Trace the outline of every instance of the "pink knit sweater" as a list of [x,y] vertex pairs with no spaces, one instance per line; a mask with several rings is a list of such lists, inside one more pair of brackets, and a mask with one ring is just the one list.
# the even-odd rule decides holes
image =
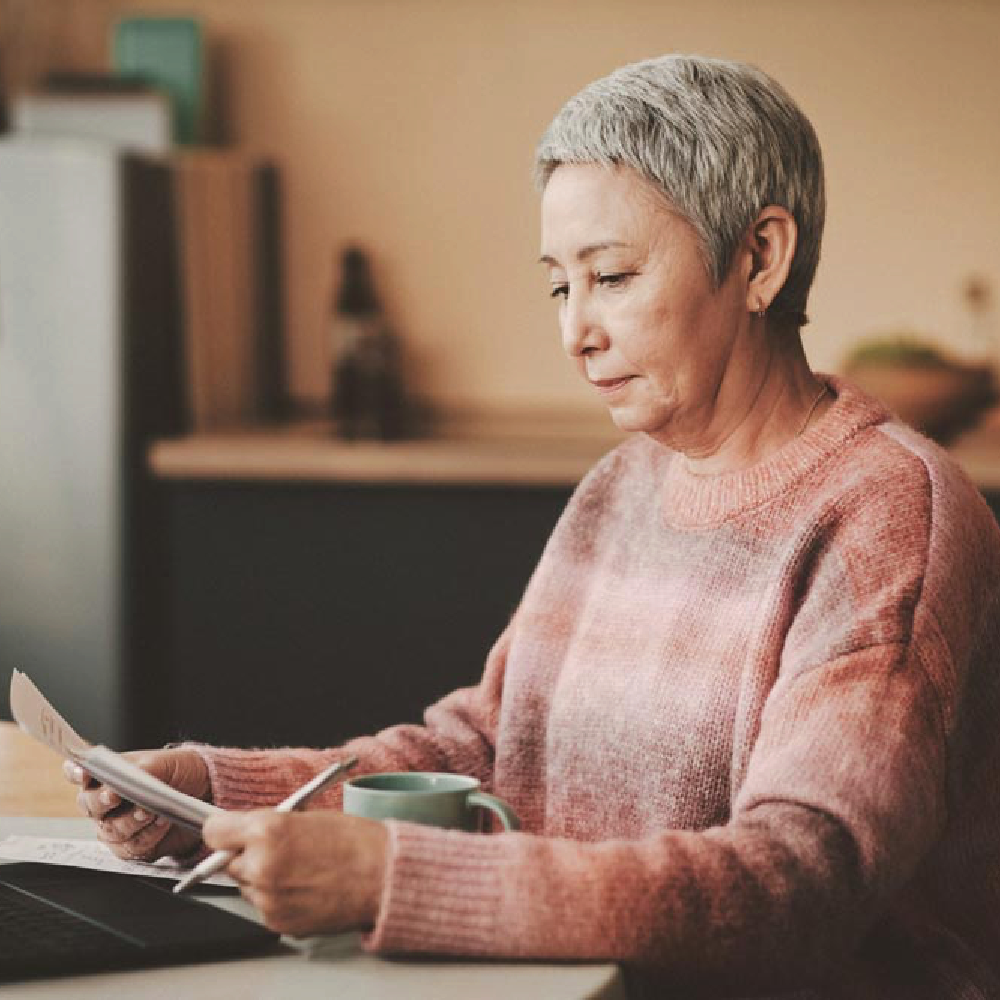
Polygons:
[[[350,744],[368,770],[423,769],[472,773],[512,804],[524,822],[520,834],[475,835],[390,822],[390,859],[382,906],[368,944],[378,950],[623,962],[638,996],[790,995],[818,998],[968,998],[1000,995],[1000,530],[973,486],[936,446],[890,419],[882,407],[840,380],[829,379],[837,401],[816,425],[756,468],[715,477],[693,476],[679,456],[643,437],[630,439],[599,463],[578,488],[553,534],[513,621],[494,647],[479,686],[456,692],[427,710],[424,726],[400,726]],[[244,809],[274,802],[327,761],[334,751],[205,749],[217,804]]]

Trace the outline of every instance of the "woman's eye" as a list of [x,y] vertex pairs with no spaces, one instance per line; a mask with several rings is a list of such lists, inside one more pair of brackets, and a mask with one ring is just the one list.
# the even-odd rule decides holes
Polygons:
[[599,284],[606,287],[619,287],[625,285],[630,278],[634,277],[635,272],[619,272],[615,273],[598,273],[596,277]]
[[560,297],[568,297],[569,287],[568,283],[563,283],[561,284],[553,284],[551,288],[550,297],[554,299]]

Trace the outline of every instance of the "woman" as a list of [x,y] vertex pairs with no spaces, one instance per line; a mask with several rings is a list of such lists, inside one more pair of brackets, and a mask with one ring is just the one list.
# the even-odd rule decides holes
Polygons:
[[[846,383],[811,373],[799,340],[825,216],[821,157],[813,129],[786,93],[763,73],[740,64],[672,56],[626,67],[582,90],[556,117],[538,148],[543,250],[566,351],[631,437],[585,477],[557,526],[513,620],[490,654],[479,687],[454,693],[428,710],[424,727],[402,726],[350,743],[366,771],[421,769],[472,773],[513,805],[524,831],[486,836],[347,817],[330,808],[290,816],[264,811],[340,751],[186,748],[146,753],[140,762],[174,784],[237,811],[206,823],[204,843],[241,852],[229,869],[272,927],[292,934],[363,926],[376,950],[619,961],[647,995],[733,994],[898,998],[1000,996],[999,687],[996,668],[1000,533],[980,496],[944,454]],[[78,773],[82,805],[120,855],[146,858],[198,849],[190,835],[117,808],[119,800]]]

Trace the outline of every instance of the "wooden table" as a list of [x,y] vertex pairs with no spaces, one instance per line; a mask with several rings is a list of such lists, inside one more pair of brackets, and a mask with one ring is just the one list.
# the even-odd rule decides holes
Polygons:
[[60,757],[20,730],[13,722],[0,721],[0,816],[80,816],[76,803],[76,789],[62,776],[62,762]]

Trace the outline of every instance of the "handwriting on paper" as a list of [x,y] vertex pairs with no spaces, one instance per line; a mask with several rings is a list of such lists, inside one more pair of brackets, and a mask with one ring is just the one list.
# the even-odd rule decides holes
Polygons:
[[[0,858],[9,861],[24,861],[54,864],[125,874],[177,879],[186,874],[187,869],[168,859],[161,859],[154,863],[121,860],[111,853],[107,847],[95,840],[68,838],[51,838],[23,835],[11,835],[0,841]],[[235,886],[235,880],[221,873],[206,880],[209,884]]]
[[73,743],[72,736],[76,734],[67,734],[61,719],[55,712],[48,708],[43,708],[40,714],[40,724],[44,739],[49,745],[60,750],[64,754],[68,753]]

